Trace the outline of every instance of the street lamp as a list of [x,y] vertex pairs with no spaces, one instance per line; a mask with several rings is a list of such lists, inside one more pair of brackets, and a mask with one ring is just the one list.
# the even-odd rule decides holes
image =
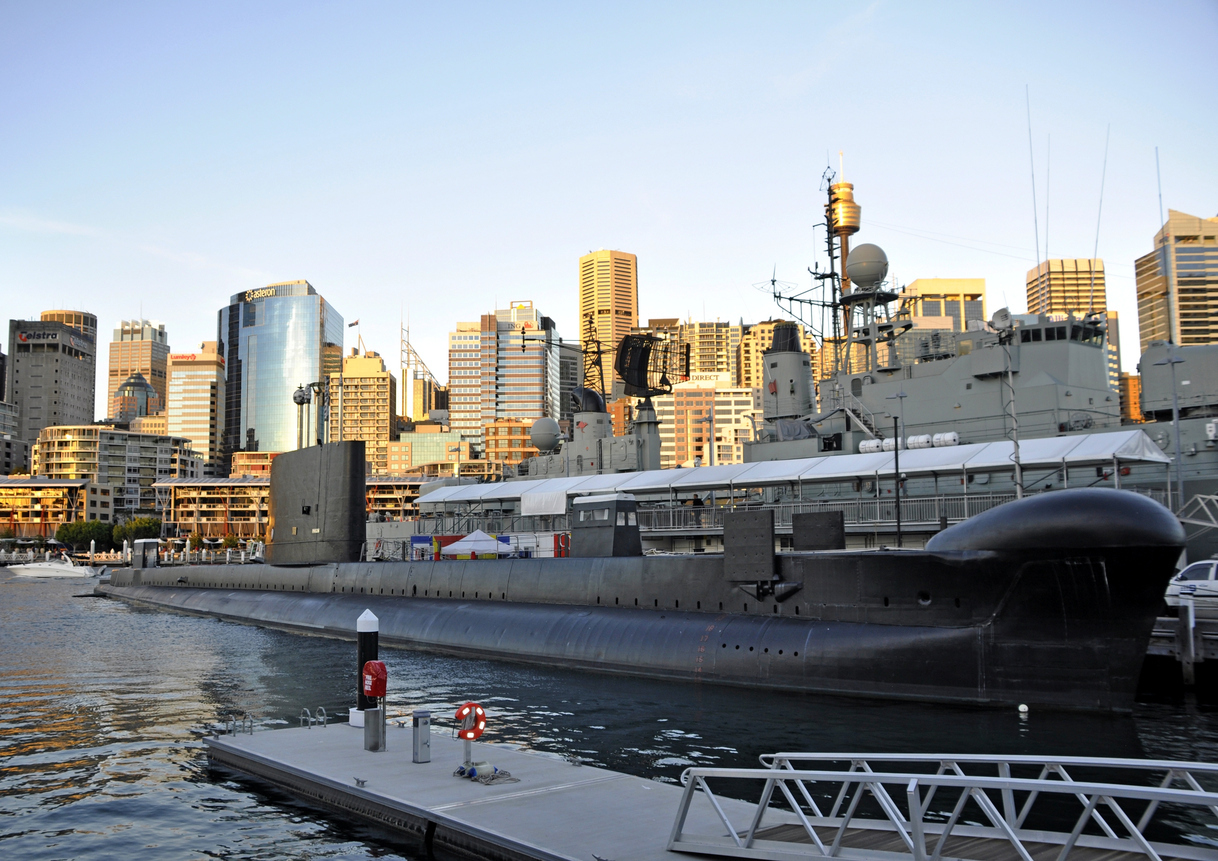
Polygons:
[[1170,368],[1172,379],[1172,396],[1173,422],[1175,441],[1175,454],[1178,506],[1177,511],[1184,507],[1184,495],[1182,475],[1182,462],[1178,399],[1175,366],[1186,361],[1172,353],[1173,345],[1168,344],[1168,355],[1163,359],[1154,363],[1156,367],[1166,365]]
[[310,404],[312,399],[310,390],[300,384],[293,395],[293,400],[297,407],[298,413],[298,440],[297,449],[302,449],[308,436],[308,432],[305,426],[307,419],[307,405]]
[[899,465],[899,453],[905,429],[904,425],[903,408],[904,400],[908,395],[902,390],[892,395],[888,395],[886,399],[898,399],[900,415],[899,424],[897,416],[893,416],[894,426],[894,455],[896,510],[896,538],[898,548],[903,546],[902,537],[900,499],[901,489],[901,473]]

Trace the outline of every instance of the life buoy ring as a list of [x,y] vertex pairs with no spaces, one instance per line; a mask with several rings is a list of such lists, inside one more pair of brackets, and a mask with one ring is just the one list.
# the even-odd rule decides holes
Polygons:
[[468,702],[456,711],[455,720],[459,722],[460,726],[457,732],[458,737],[464,740],[475,740],[481,736],[486,726],[486,715],[484,710],[478,703]]

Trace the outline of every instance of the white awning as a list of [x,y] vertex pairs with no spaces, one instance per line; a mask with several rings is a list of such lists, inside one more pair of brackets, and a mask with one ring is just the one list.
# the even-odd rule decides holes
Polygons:
[[535,490],[521,495],[520,500],[520,513],[525,516],[540,515],[560,515],[566,513],[567,505],[567,494],[564,490],[554,491]]

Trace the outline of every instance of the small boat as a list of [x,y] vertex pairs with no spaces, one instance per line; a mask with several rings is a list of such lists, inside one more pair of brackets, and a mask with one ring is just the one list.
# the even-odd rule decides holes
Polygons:
[[103,568],[77,564],[64,554],[52,558],[19,563],[6,563],[5,567],[17,576],[40,578],[92,578],[100,575]]

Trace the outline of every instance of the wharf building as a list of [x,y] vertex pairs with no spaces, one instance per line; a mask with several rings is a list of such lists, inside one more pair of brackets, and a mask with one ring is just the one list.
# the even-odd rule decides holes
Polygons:
[[[225,361],[224,448],[227,453],[242,451],[294,451],[297,441],[297,408],[292,397],[298,386],[323,381],[326,376],[340,373],[344,330],[343,317],[305,280],[272,284],[233,295],[229,305],[219,310],[217,343]],[[324,421],[321,399],[314,396],[309,408],[311,428]]]
[[1043,314],[1060,321],[1071,315],[1080,319],[1093,314],[1098,315],[1106,324],[1110,389],[1120,391],[1120,351],[1119,314],[1107,308],[1105,271],[1103,259],[1055,259],[1043,261],[1039,266],[1028,271],[1026,279],[1028,310],[1029,314]]
[[517,301],[508,308],[482,315],[479,322],[460,322],[449,336],[449,414],[451,427],[465,438],[481,443],[485,425],[500,419],[512,418],[532,421],[544,417],[558,418],[560,411],[560,339],[553,320],[541,314],[530,301]]
[[754,439],[754,430],[762,414],[761,387],[734,387],[729,373],[708,374],[691,374],[691,380],[675,384],[672,394],[655,396],[653,401],[659,422],[661,468],[667,468],[735,464],[744,463],[745,443]]
[[396,381],[377,352],[366,352],[361,356],[352,347],[352,354],[343,359],[340,373],[329,377],[329,418],[328,437],[331,441],[364,440],[368,474],[385,474],[390,471],[389,446],[397,425]]
[[109,359],[107,399],[111,415],[123,421],[116,399],[120,387],[133,376],[138,374],[154,389],[161,405],[167,404],[167,372],[170,349],[164,324],[147,320],[122,320],[115,326],[109,349]]
[[166,434],[190,440],[194,450],[201,460],[205,477],[223,477],[229,474],[222,447],[226,380],[225,360],[216,341],[202,342],[197,351],[188,353],[170,353],[168,361],[168,399],[166,403]]
[[85,479],[52,479],[41,476],[0,476],[0,534],[20,539],[53,538],[60,525],[85,520],[98,520],[110,522],[113,514],[109,488],[98,486]]
[[1184,346],[1218,343],[1218,218],[1201,218],[1170,209],[1168,220],[1154,237],[1154,250],[1136,260],[1135,269],[1141,351],[1145,352],[1154,340]]
[[[583,256],[579,261],[579,291],[580,341],[586,345],[588,341],[598,341],[601,349],[600,364],[606,401],[615,400],[624,390],[624,384],[614,370],[616,359],[616,348],[622,338],[638,327],[638,272],[637,255],[625,252],[601,249]],[[585,385],[599,389],[601,382],[585,368]]]
[[[264,541],[268,539],[270,475],[247,475],[227,478],[172,478],[159,480],[154,486],[166,536],[181,537],[196,535],[214,541],[231,535],[243,541]],[[418,517],[419,488],[432,478],[418,474],[401,476],[367,476],[365,493],[366,511],[369,522],[401,521]],[[0,506],[3,506],[4,484],[0,479]]]
[[47,311],[39,321],[9,320],[9,351],[6,389],[8,400],[18,409],[18,424],[14,437],[32,445],[44,428],[65,425],[87,424],[93,421],[96,377],[96,316],[83,312]]
[[32,449],[33,474],[56,480],[86,480],[107,490],[110,497],[110,518],[152,515],[157,511],[154,484],[158,479],[176,477],[197,478],[201,472],[201,463],[187,439],[132,432],[109,424],[45,427]]
[[265,476],[269,478],[272,462],[281,452],[249,451],[232,452],[230,463],[230,472],[229,477],[258,476]]

